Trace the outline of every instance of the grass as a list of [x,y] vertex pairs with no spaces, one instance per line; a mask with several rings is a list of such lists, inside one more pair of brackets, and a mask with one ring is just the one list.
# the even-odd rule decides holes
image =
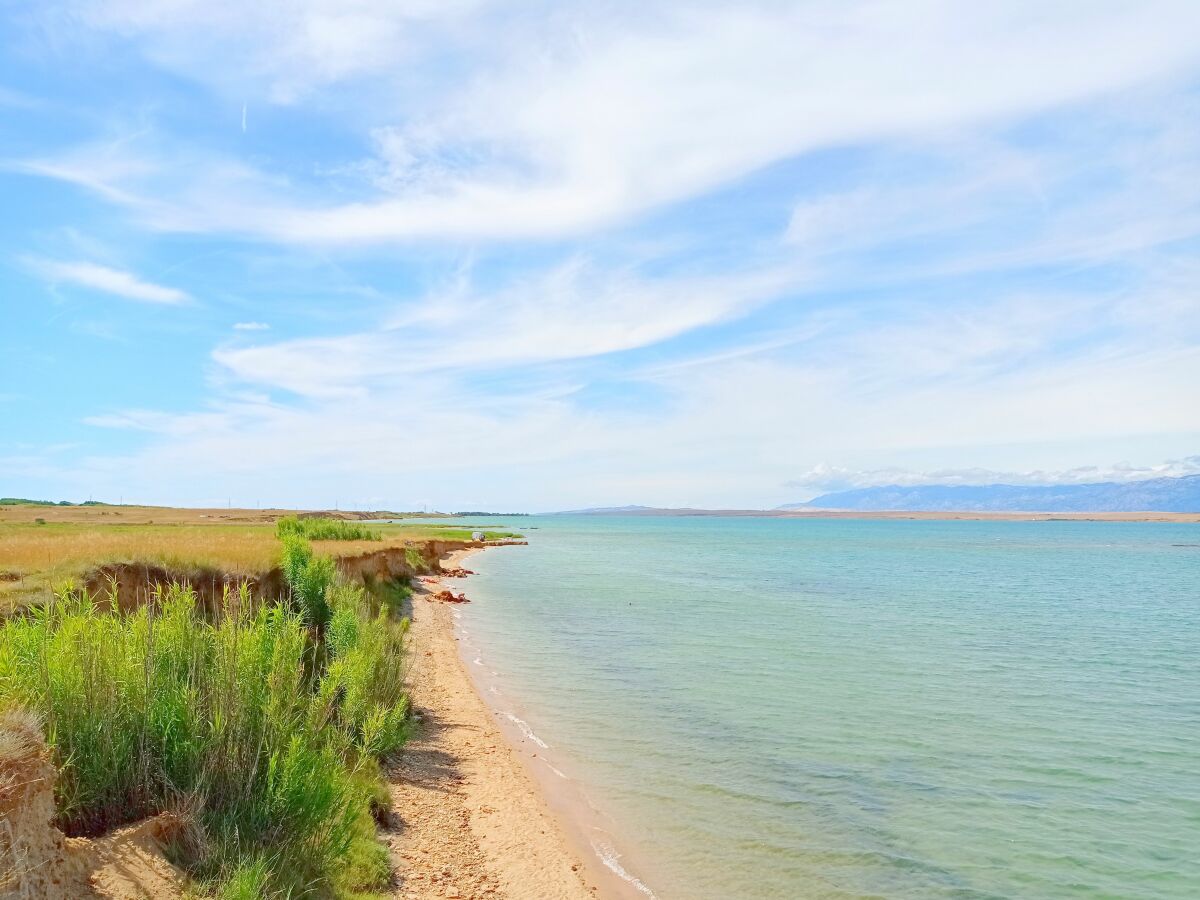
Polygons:
[[405,620],[358,585],[333,583],[333,564],[293,534],[282,550],[291,593],[278,604],[254,608],[246,590],[226,594],[222,615],[213,622],[198,614],[195,594],[178,584],[159,592],[155,602],[128,613],[108,611],[86,596],[61,589],[50,602],[0,627],[0,709],[22,707],[40,715],[60,769],[57,790],[59,824],[71,834],[94,834],[165,809],[181,811],[191,828],[171,853],[203,890],[223,898],[326,896],[352,898],[383,887],[389,872],[386,853],[376,839],[372,805],[380,802],[379,761],[397,749],[408,735],[408,706],[403,680]]
[[[224,520],[201,525],[190,510],[177,524],[133,524],[120,519],[94,517],[86,521],[61,521],[51,518],[43,525],[36,525],[33,517],[13,521],[9,515],[14,508],[6,508],[0,516],[0,614],[49,599],[55,586],[73,579],[78,581],[87,570],[106,563],[141,562],[182,573],[210,570],[249,576],[266,572],[281,564],[281,543],[276,537],[274,521],[234,525]],[[378,540],[312,541],[315,553],[334,556],[349,556],[430,540],[470,540],[471,529],[417,524],[375,526]],[[509,536],[508,532],[488,532],[489,540]],[[50,516],[60,508],[34,507]],[[171,518],[158,509],[160,518]]]
[[490,530],[469,526],[398,526],[402,527],[422,527],[431,540],[470,540],[472,533],[480,530],[484,535],[484,539],[490,541],[496,540],[517,539],[523,537],[520,533],[508,531]]
[[[108,504],[89,502],[71,505],[18,502],[18,498],[0,499],[0,522],[27,522],[37,515],[42,515],[54,522],[68,522],[80,524],[102,524],[112,522],[131,524],[272,524],[282,517],[296,515],[298,511],[273,508],[260,509],[228,508],[182,508]],[[360,521],[366,518],[377,519],[434,519],[445,518],[444,514],[381,511],[370,513],[329,510],[318,513],[324,518]]]
[[[389,797],[379,775],[379,762],[403,743],[409,726],[403,648],[410,588],[392,581],[359,585],[337,582],[334,559],[402,546],[416,570],[424,570],[419,542],[469,540],[474,528],[412,523],[365,526],[352,521],[298,518],[280,526],[280,511],[183,510],[143,507],[21,506],[0,506],[0,615],[24,605],[27,614],[0,621],[0,716],[27,709],[42,721],[61,773],[56,786],[59,824],[72,834],[95,834],[162,810],[178,811],[190,825],[171,853],[203,895],[230,899],[317,896],[350,899],[372,896],[389,878],[388,856],[376,839],[373,814]],[[186,587],[161,588],[153,602],[126,613],[62,585],[106,563],[144,563],[186,576],[204,570],[252,576],[281,566],[289,588],[275,604],[252,603],[246,589],[226,593],[219,616],[198,615],[196,596]],[[493,529],[488,540],[518,536]]]
[[[0,623],[0,716],[27,709],[43,722],[60,771],[56,788],[58,823],[72,834],[96,834],[165,809],[179,812],[190,825],[171,853],[203,895],[230,899],[310,896],[362,898],[381,888],[389,876],[388,856],[376,839],[373,815],[389,797],[379,775],[379,762],[404,743],[409,722],[404,683],[407,585],[389,582],[360,585],[337,582],[334,558],[402,547],[418,571],[425,567],[420,542],[467,540],[478,527],[404,523],[371,525],[336,519],[282,517],[279,511],[185,510],[145,507],[22,506],[0,506],[0,613],[25,605],[27,613]],[[219,615],[199,615],[196,595],[179,584],[159,590],[153,602],[126,613],[63,585],[108,562],[158,566],[183,577],[207,570],[250,577],[281,567],[288,593],[273,604],[252,603],[246,588],[226,594]],[[515,537],[511,532],[487,531],[488,539]]]
[[310,544],[302,537],[294,533],[283,533],[282,569],[292,592],[293,600],[304,622],[311,627],[324,628],[332,614],[327,595],[334,580],[335,568],[332,558],[314,555]]
[[378,541],[383,539],[380,532],[357,523],[340,519],[322,518],[301,518],[294,516],[280,518],[276,523],[276,533],[278,537],[299,536],[310,540],[357,541]]

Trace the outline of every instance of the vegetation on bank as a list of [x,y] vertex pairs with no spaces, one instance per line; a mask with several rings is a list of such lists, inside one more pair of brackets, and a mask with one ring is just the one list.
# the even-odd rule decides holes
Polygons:
[[276,533],[278,537],[298,536],[312,540],[363,541],[382,541],[382,534],[378,531],[354,522],[340,519],[324,518],[301,518],[294,516],[288,516],[279,519],[276,524]]
[[522,537],[521,533],[510,531],[492,530],[470,526],[449,526],[435,527],[425,526],[425,530],[432,540],[469,540],[474,532],[481,532],[487,541],[518,539]]
[[[136,509],[137,522],[130,511],[74,508],[67,513],[89,517],[83,521],[51,521],[37,526],[32,516],[15,507],[0,511],[0,618],[13,610],[48,601],[55,586],[70,580],[81,582],[89,571],[106,564],[146,563],[203,581],[207,573],[222,573],[250,577],[266,573],[281,564],[281,542],[276,536],[275,520],[251,523],[198,519],[196,510]],[[419,523],[375,525],[380,540],[313,542],[317,553],[336,557],[356,555],[433,540],[470,540],[472,528]],[[487,531],[488,540],[514,537],[510,532]]]
[[387,801],[377,764],[403,743],[407,730],[403,643],[408,621],[397,616],[404,590],[381,586],[382,597],[356,584],[337,582],[333,561],[314,552],[304,536],[286,533],[282,555],[290,595],[273,604],[254,604],[247,589],[227,592],[216,620],[200,614],[193,590],[175,585],[158,591],[153,602],[125,614],[78,592],[62,589],[47,603],[0,627],[0,708],[25,707],[40,716],[60,769],[57,787],[58,824],[70,834],[94,834],[166,809],[178,813],[186,825],[169,853],[203,890],[226,899],[315,896],[353,897],[384,887],[389,874],[386,852],[376,839],[372,812]]

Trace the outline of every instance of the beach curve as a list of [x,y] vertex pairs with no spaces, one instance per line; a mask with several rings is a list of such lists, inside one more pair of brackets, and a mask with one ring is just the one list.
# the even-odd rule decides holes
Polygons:
[[[418,728],[389,773],[393,813],[383,832],[397,877],[391,898],[558,898],[573,900],[620,896],[593,860],[568,838],[562,822],[553,814],[538,783],[526,767],[469,674],[459,650],[452,605],[431,599],[446,586],[439,577],[416,580],[410,610],[411,698]],[[479,547],[452,552],[443,562],[456,567]]]

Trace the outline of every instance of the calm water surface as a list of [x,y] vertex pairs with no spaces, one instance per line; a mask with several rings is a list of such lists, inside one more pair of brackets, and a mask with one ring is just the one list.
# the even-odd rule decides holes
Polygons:
[[1200,526],[1163,524],[537,517],[512,521],[531,544],[477,555],[461,622],[509,705],[549,747],[547,755],[577,783],[611,826],[624,863],[661,898],[885,897],[890,898],[1078,897],[1193,898],[1200,896]]

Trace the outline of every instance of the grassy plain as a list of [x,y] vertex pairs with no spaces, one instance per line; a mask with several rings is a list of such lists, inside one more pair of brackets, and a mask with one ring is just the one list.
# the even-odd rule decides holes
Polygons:
[[[0,614],[50,595],[54,588],[70,580],[77,580],[89,569],[109,563],[141,562],[180,572],[214,570],[239,575],[253,575],[273,569],[281,563],[281,545],[276,532],[276,521],[295,514],[288,510],[178,509],[157,507],[53,506],[0,506]],[[472,526],[454,527],[422,523],[397,525],[372,524],[369,530],[379,534],[380,540],[313,540],[314,553],[332,556],[349,556],[431,540],[464,540],[470,537]],[[489,540],[510,536],[507,532],[487,531]]]

